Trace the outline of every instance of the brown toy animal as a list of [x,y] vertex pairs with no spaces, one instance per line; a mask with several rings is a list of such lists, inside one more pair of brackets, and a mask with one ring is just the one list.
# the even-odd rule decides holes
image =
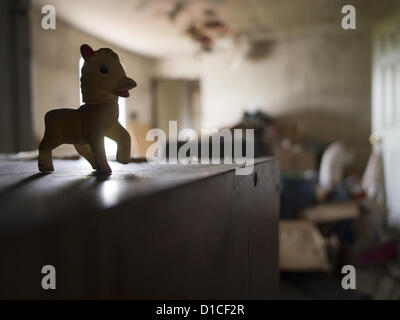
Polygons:
[[85,62],[82,68],[81,89],[84,104],[78,109],[58,109],[50,111],[45,115],[45,134],[39,146],[39,157],[38,162],[39,170],[43,172],[53,171],[52,150],[62,144],[73,144],[78,152],[100,173],[111,174],[111,169],[107,161],[104,145],[104,136],[115,140],[118,146],[116,158],[119,163],[127,164],[130,160],[131,141],[129,133],[124,129],[118,121],[119,114],[118,97],[129,97],[129,90],[137,86],[135,81],[127,77],[116,53],[108,48],[102,48],[96,51],[84,43],[80,49]]

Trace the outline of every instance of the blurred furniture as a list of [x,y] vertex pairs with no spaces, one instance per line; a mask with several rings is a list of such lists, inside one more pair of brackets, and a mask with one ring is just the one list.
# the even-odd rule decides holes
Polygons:
[[289,173],[282,172],[281,177],[281,183],[282,187],[281,192],[281,217],[285,219],[291,219],[298,218],[300,211],[315,204],[315,189],[318,177],[317,172],[313,171],[305,171],[307,172]]
[[[278,250],[279,176],[278,162],[273,157],[256,160],[253,174],[246,176],[236,176],[234,165],[151,165],[147,163],[134,163],[124,166],[112,161],[113,175],[105,178],[93,176],[89,165],[82,160],[55,160],[55,172],[48,175],[37,173],[37,161],[0,161],[0,298],[63,298],[198,299],[260,299],[276,297],[278,290]],[[56,269],[56,290],[43,290],[41,286],[43,265],[53,265]]]
[[333,223],[338,221],[356,219],[360,216],[360,210],[355,202],[338,202],[336,203],[328,203],[315,206],[316,207],[305,208],[300,214],[301,217],[311,222],[318,224],[329,223]]

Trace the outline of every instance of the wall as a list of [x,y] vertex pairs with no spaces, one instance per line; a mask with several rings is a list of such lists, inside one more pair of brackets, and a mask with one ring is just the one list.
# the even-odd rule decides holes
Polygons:
[[231,53],[218,53],[175,57],[161,60],[158,65],[158,75],[162,77],[185,78],[199,78],[201,82],[202,127],[220,127],[231,125],[240,120],[243,111],[260,109],[274,116],[280,116],[302,122],[310,136],[322,142],[328,142],[339,139],[349,144],[354,150],[356,157],[355,169],[359,171],[364,169],[370,150],[368,140],[370,133],[371,49],[371,38],[369,29],[345,31],[337,28],[328,29],[324,28],[280,37],[266,58],[258,62],[244,62],[235,67],[230,58]]
[[22,151],[31,150],[33,146],[32,133],[32,128],[30,80],[30,63],[29,54],[30,50],[29,10],[29,0],[23,0],[14,1],[10,0],[4,0],[0,2],[0,41],[1,45],[0,54],[0,91],[1,105],[0,128],[0,153],[10,153]]
[[[87,43],[95,49],[102,47],[112,47],[118,54],[128,76],[136,80],[139,86],[131,91],[131,96],[126,100],[127,117],[133,112],[137,114],[137,121],[145,123],[151,123],[151,111],[150,78],[153,71],[154,60],[149,58],[126,51],[110,45],[90,35],[84,33],[57,19],[56,30],[45,30],[41,28],[41,22],[42,16],[39,8],[33,7],[31,13],[32,47],[32,81],[34,132],[36,143],[44,134],[44,114],[51,109],[64,107],[71,108],[79,108],[79,94],[80,90],[78,65],[80,57],[80,44]],[[59,147],[66,151],[67,147]]]
[[[139,122],[150,123],[152,118],[151,109],[150,78],[155,74],[160,77],[171,78],[201,79],[202,128],[229,126],[240,120],[243,111],[260,109],[274,116],[281,116],[303,123],[311,137],[326,143],[340,138],[355,150],[356,160],[355,168],[360,171],[364,168],[370,150],[368,142],[370,126],[371,38],[369,29],[345,31],[335,28],[310,30],[280,37],[269,55],[260,62],[243,62],[235,67],[231,60],[232,52],[179,56],[158,60],[154,60],[113,47],[119,54],[129,76],[133,77],[139,85],[127,101],[127,113],[137,112]],[[39,8],[32,11],[33,81],[33,105],[35,138],[40,139],[44,131],[43,117],[48,110],[58,107],[77,107],[79,103],[79,82],[78,75],[79,46],[85,42],[96,48],[109,45],[70,26],[57,19],[57,30],[42,30],[41,25],[41,16]]]

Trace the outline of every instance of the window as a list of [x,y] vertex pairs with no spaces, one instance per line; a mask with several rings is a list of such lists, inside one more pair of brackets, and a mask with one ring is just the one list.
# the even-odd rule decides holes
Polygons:
[[[105,148],[106,154],[109,159],[115,159],[117,150],[117,143],[112,140],[108,138],[105,138]],[[118,119],[121,125],[125,128],[126,128],[126,99],[120,97],[118,102],[119,104],[119,119]],[[82,57],[79,61],[79,80],[81,76],[81,69],[84,63],[84,59]],[[83,103],[81,90],[79,90],[80,94],[80,105],[84,104]]]

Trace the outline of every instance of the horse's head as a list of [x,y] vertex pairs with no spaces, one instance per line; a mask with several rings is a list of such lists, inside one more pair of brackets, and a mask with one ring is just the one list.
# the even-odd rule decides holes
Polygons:
[[82,70],[81,85],[83,100],[86,103],[97,103],[117,101],[118,97],[129,97],[129,90],[137,86],[136,82],[132,79],[127,77],[117,54],[108,48],[102,48],[95,51],[89,46],[85,44],[80,47],[82,56],[85,61]]

